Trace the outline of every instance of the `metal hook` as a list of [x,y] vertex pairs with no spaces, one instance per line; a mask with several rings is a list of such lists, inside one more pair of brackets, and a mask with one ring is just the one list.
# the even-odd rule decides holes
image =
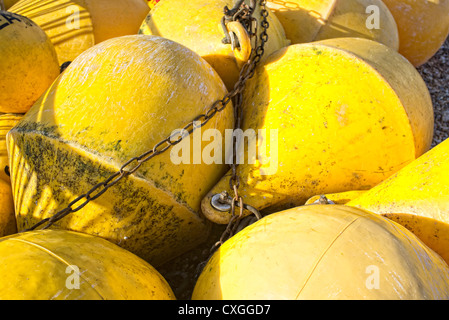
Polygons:
[[[225,190],[224,192],[223,192],[219,194],[215,194],[211,199],[211,206],[215,209],[222,212],[227,212],[231,210],[231,208],[233,200]],[[263,218],[262,217],[259,211],[255,208],[247,204],[243,204],[243,208],[251,212],[259,219]],[[235,202],[235,206],[240,207],[240,206],[239,202]]]

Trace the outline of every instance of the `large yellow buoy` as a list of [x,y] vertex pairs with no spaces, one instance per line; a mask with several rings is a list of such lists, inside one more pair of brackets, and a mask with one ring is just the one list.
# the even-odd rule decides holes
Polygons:
[[380,184],[352,199],[345,204],[362,208],[388,217],[407,227],[416,234],[434,250],[442,256],[449,264],[449,178],[447,174],[449,167],[449,139],[441,143],[414,161]]
[[53,1],[41,0],[22,0],[8,10],[26,16],[38,24],[47,33],[55,47],[60,65],[75,58],[81,53],[95,44],[114,37],[136,34],[142,22],[150,9],[143,0],[57,0]]
[[7,182],[0,178],[0,237],[6,236],[17,232],[16,220],[15,216],[14,205],[12,194],[11,185]]
[[[428,89],[416,69],[404,58],[394,50],[377,42],[365,39],[341,38],[306,44],[291,45],[272,54],[264,65],[259,66],[254,76],[247,84],[244,96],[243,130],[251,140],[237,168],[240,184],[238,192],[244,202],[260,210],[272,211],[304,204],[307,199],[317,194],[369,189],[387,178],[418,157],[430,148],[433,134],[433,109]],[[224,191],[234,194],[229,185],[230,170],[202,201],[202,210],[208,218],[217,223],[227,223],[230,219],[230,213],[216,210],[211,206],[212,197]]]
[[[179,0],[163,0],[152,9],[142,24],[139,33],[144,34],[158,35],[181,43],[199,54],[217,71],[227,86],[228,90],[232,90],[237,81],[242,64],[247,61],[252,43],[248,36],[239,23],[231,25],[228,31],[236,34],[240,47],[233,50],[231,44],[225,44],[221,41],[225,36],[221,23],[224,13],[225,5],[230,9],[234,7],[236,0],[225,0],[213,1],[193,0],[189,1]],[[264,56],[268,55],[274,51],[289,44],[287,40],[282,26],[274,15],[267,9],[269,14],[267,18],[269,25],[268,32],[268,41],[265,45]],[[252,16],[258,21],[258,39],[262,31],[259,0],[256,0],[257,6]],[[249,5],[249,0],[244,1]]]
[[399,40],[398,29],[394,18],[389,10],[381,0],[305,0],[273,0],[267,2],[268,7],[273,11],[283,26],[285,31],[286,37],[290,40],[292,44],[310,42],[332,38],[349,37],[355,37],[364,38],[380,42],[396,50],[399,50]]
[[[123,169],[128,172],[139,163],[134,158],[143,155],[150,156],[154,146],[172,134],[172,141],[180,137],[180,130],[211,107],[213,103],[225,96],[227,91],[221,79],[206,61],[189,49],[173,41],[156,36],[132,35],[110,39],[90,48],[75,60],[15,127],[7,134],[11,177],[19,230],[27,228],[62,209],[75,199],[118,171],[128,161],[132,162]],[[204,241],[208,237],[209,224],[200,211],[200,202],[207,192],[227,170],[223,160],[208,164],[197,161],[196,145],[185,153],[169,150],[143,163],[138,170],[109,189],[82,209],[69,215],[57,223],[57,227],[98,235],[116,243],[156,265],[176,256]],[[224,130],[233,126],[233,109],[230,103],[223,111],[218,113],[200,130],[223,134]],[[199,131],[195,131],[180,144],[189,148]],[[155,150],[167,147],[167,143],[163,142]],[[208,143],[200,141],[199,150]]]
[[40,96],[51,84],[59,74],[59,66],[54,47],[45,33],[40,27],[26,17],[6,11],[0,11],[0,84],[1,88],[0,93],[0,113],[25,113]]
[[9,159],[6,142],[6,135],[22,118],[24,114],[0,114],[0,179],[1,179],[9,183],[10,179],[8,172],[9,172]]
[[61,230],[42,230],[12,235],[0,239],[0,254],[2,261],[0,265],[0,275],[2,279],[0,286],[0,300],[174,300],[175,296],[166,280],[148,263],[127,251],[103,239],[89,235]]
[[449,299],[449,267],[441,258],[404,227],[390,220],[360,209],[339,205],[309,205],[295,208],[269,215],[244,229],[228,240],[217,250],[205,266],[198,279],[192,295],[193,300],[207,299],[240,300],[265,300],[283,299],[290,300],[325,299],[375,300]]
[[148,5],[149,5],[150,9],[154,8],[160,0],[144,0],[147,1]]
[[400,43],[399,52],[403,55],[417,67],[427,62],[440,48],[449,34],[449,0],[383,0],[393,15],[398,26]]

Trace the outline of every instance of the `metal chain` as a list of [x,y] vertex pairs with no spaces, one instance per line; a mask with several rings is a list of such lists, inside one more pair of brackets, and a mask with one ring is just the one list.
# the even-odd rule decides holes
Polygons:
[[[198,264],[196,271],[196,276],[200,276],[199,275],[216,250],[227,240],[247,226],[262,218],[260,214],[255,208],[243,203],[243,198],[238,194],[238,190],[240,183],[240,179],[237,173],[237,150],[236,137],[234,137],[233,144],[233,161],[231,165],[231,170],[232,174],[229,181],[229,185],[234,192],[234,198],[229,197],[226,191],[221,192],[218,200],[223,204],[230,204],[231,208],[230,210],[231,216],[230,220],[220,238],[212,247],[209,252],[209,257],[204,261]],[[243,87],[247,80],[253,76],[255,72],[255,68],[261,60],[264,53],[264,48],[265,44],[268,40],[268,30],[269,24],[267,20],[268,14],[266,7],[266,0],[260,0],[261,16],[261,20],[260,24],[261,28],[260,39],[255,38],[256,42],[251,54],[250,59],[243,67],[240,74],[240,78],[235,87]],[[243,109],[243,90],[239,90],[235,96],[234,101],[235,129],[241,128]],[[243,209],[250,211],[251,215],[243,217]],[[251,36],[257,35],[257,25],[255,32],[248,30],[248,34]],[[235,214],[236,206],[240,208],[238,214]]]
[[[242,229],[242,225],[246,225],[248,221],[254,218],[250,216],[244,219],[243,214],[243,209],[245,208],[242,197],[239,196],[238,191],[240,184],[240,178],[237,173],[237,137],[234,137],[233,144],[233,161],[231,165],[231,171],[232,173],[229,182],[230,187],[234,192],[234,197],[231,203],[231,218],[225,231],[218,242],[214,246],[210,251],[214,251],[237,232]],[[266,8],[266,0],[260,1],[261,18],[260,27],[261,25],[260,44],[258,44],[258,40],[256,36],[256,45],[254,50],[252,53],[251,63],[247,64],[248,68],[248,78],[250,78],[254,75],[255,67],[260,61],[264,53],[264,48],[265,44],[268,40],[268,35],[267,31],[269,26],[267,19],[268,15],[268,11]],[[239,92],[234,99],[234,103],[235,129],[241,129],[243,112],[243,92]],[[260,214],[254,208],[250,212],[255,215],[256,219],[260,219]],[[238,216],[235,212],[235,204],[238,203],[240,210]],[[251,29],[249,29],[250,34],[257,35],[257,29],[253,34]],[[245,23],[243,24],[247,26],[251,24]]]
[[[120,169],[105,180],[95,185],[86,193],[79,196],[68,204],[65,208],[59,211],[52,216],[44,219],[27,229],[20,231],[23,232],[34,230],[44,224],[47,224],[41,229],[47,229],[55,223],[71,213],[79,211],[91,201],[95,200],[107,191],[111,187],[126,177],[132,174],[140,168],[142,164],[156,156],[161,154],[168,150],[170,147],[180,143],[187,134],[181,136],[174,140],[179,134],[177,131],[173,133],[154,145],[152,149],[142,154],[127,161]],[[254,75],[256,65],[259,63],[264,52],[264,45],[268,38],[267,32],[268,24],[267,19],[268,13],[265,7],[266,0],[260,0],[262,19],[261,25],[263,30],[260,36],[261,43],[255,50],[254,57],[249,60],[242,68],[238,80],[231,91],[226,94],[222,99],[216,100],[208,110],[203,114],[201,114],[187,124],[183,129],[190,134],[196,129],[200,128],[207,124],[215,115],[225,109],[228,104],[238,95],[242,93],[248,79]],[[234,179],[238,180],[235,174]]]

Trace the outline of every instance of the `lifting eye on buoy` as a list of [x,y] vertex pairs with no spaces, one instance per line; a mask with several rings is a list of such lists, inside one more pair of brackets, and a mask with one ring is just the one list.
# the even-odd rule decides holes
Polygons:
[[[227,212],[231,211],[232,200],[233,201],[234,201],[232,197],[230,197],[226,191],[222,191],[224,192],[214,195],[211,199],[211,204],[213,208],[219,211],[223,212]],[[243,204],[243,208],[246,209],[251,212],[259,219],[263,218],[262,217],[258,210],[251,206],[247,204]],[[238,201],[234,204],[239,207],[240,205]]]
[[236,21],[232,21],[227,24],[227,28],[230,36],[232,49],[234,53],[237,63],[240,68],[249,60],[251,53],[252,48],[251,43],[250,37],[249,37],[248,33],[241,23]]

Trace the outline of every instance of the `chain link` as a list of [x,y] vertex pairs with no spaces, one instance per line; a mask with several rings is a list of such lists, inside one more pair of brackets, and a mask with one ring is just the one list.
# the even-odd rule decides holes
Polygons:
[[[132,158],[122,165],[120,169],[105,180],[95,185],[86,193],[79,196],[68,204],[65,208],[59,211],[52,216],[48,218],[43,219],[29,228],[21,231],[24,232],[34,230],[44,224],[47,224],[41,229],[46,229],[50,227],[55,223],[71,213],[76,212],[83,208],[91,201],[95,200],[107,191],[111,187],[138,170],[142,164],[156,156],[163,153],[173,146],[181,142],[186,135],[182,135],[174,140],[178,133],[173,133],[154,145],[152,149],[137,157]],[[229,92],[220,100],[215,101],[209,109],[203,114],[198,115],[195,119],[186,124],[183,130],[190,134],[196,129],[200,128],[207,124],[215,115],[225,109],[228,104],[238,96],[237,100],[239,104],[237,117],[239,125],[241,121],[241,100],[243,91],[247,80],[253,76],[255,71],[256,66],[260,61],[264,52],[264,45],[268,40],[267,32],[268,26],[267,18],[269,14],[265,8],[266,0],[260,0],[261,12],[262,19],[261,20],[262,31],[260,37],[261,43],[256,48],[250,59],[242,68],[238,80],[234,86],[233,90]],[[232,184],[238,187],[238,180],[234,167],[232,180],[237,182]],[[251,14],[241,15],[243,11],[239,9],[240,15],[235,15],[238,17],[247,17],[244,19],[251,19]],[[245,22],[245,26],[252,25],[253,24]],[[237,202],[242,198],[235,198]],[[232,165],[236,166],[234,160]],[[251,0],[252,5],[255,0]],[[243,205],[239,207],[243,210]],[[249,7],[243,4],[247,9]]]
[[[234,197],[231,206],[231,218],[227,228],[221,238],[220,241],[215,244],[211,251],[215,250],[228,239],[233,236],[238,229],[243,217],[243,207],[244,209],[243,199],[239,196],[238,191],[240,184],[240,178],[237,173],[237,137],[233,137],[233,161],[231,165],[231,176],[229,182],[230,187],[234,192]],[[236,86],[241,82],[245,83],[249,79],[254,75],[256,66],[261,60],[264,53],[264,48],[265,44],[268,40],[268,35],[267,31],[269,26],[268,19],[268,11],[266,8],[266,0],[261,0],[260,5],[261,19],[260,24],[261,28],[260,39],[255,38],[256,44],[251,56],[249,63],[245,64],[240,73],[241,76]],[[243,112],[243,90],[240,90],[235,97],[234,102],[235,129],[241,129]],[[235,203],[239,202],[240,211],[238,215],[235,214]],[[248,33],[254,36],[258,34],[257,25],[254,33],[252,29],[248,30]],[[241,23],[246,26],[252,25],[252,23]],[[252,20],[252,16],[244,15],[248,19]],[[259,219],[259,214],[256,214],[256,218]],[[256,5],[252,1],[252,5]]]
[[[197,278],[216,250],[227,240],[247,226],[262,218],[260,213],[254,208],[243,203],[243,198],[238,194],[238,190],[240,183],[240,179],[237,173],[237,145],[236,137],[234,137],[233,144],[233,161],[231,165],[231,170],[232,174],[229,181],[230,188],[234,191],[234,196],[231,200],[227,199],[227,191],[222,192],[223,201],[231,205],[230,214],[231,212],[231,218],[220,238],[212,247],[209,252],[209,258],[198,264],[196,271]],[[264,46],[268,39],[268,31],[269,24],[267,20],[268,16],[268,10],[266,10],[266,0],[260,0],[261,18],[260,24],[261,28],[260,39],[255,38],[255,45],[251,53],[250,60],[242,67],[239,79],[235,85],[233,92],[234,102],[235,129],[241,128],[243,111],[243,90],[247,80],[253,76],[257,65],[261,60],[264,53]],[[249,35],[253,36],[257,35],[257,25],[255,31],[247,30]],[[245,217],[243,215],[244,208],[252,213],[252,215]],[[237,205],[239,209],[238,214],[234,213]],[[251,16],[243,15],[248,19],[253,20]],[[240,21],[245,27],[250,24]]]

